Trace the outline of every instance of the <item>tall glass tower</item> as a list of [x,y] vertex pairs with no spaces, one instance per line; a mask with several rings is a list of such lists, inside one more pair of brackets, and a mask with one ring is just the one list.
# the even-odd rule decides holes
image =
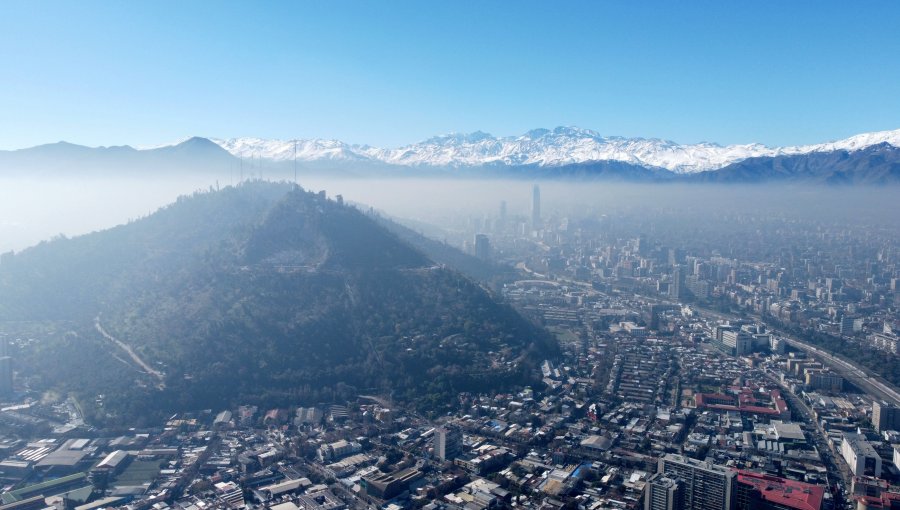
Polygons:
[[541,205],[540,190],[539,186],[535,184],[533,188],[532,207],[532,225],[534,229],[539,229],[541,226]]

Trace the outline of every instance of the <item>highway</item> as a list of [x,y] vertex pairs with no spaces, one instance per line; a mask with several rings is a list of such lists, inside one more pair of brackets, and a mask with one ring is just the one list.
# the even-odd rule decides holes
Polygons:
[[[785,339],[788,344],[797,349],[804,351],[813,355],[836,372],[868,394],[880,400],[884,400],[895,405],[900,405],[900,391],[879,377],[871,374],[864,369],[848,361],[833,355],[815,346],[792,337],[781,331],[772,328],[772,333]],[[709,310],[697,308],[705,315],[723,320],[737,320],[739,317]],[[753,320],[760,320],[760,317],[752,316]]]
[[[883,379],[848,361],[828,353],[815,346],[792,337],[781,331],[772,330],[773,333],[785,339],[789,345],[795,348],[812,354],[843,377],[874,398],[900,406],[900,391]],[[708,316],[719,319],[732,321],[740,318],[735,315],[725,314],[692,305],[697,310]],[[557,278],[556,281],[569,285],[578,286],[595,292],[590,284],[565,278]],[[544,277],[531,270],[522,261],[517,267],[537,277]],[[667,301],[638,294],[633,295],[650,301],[663,302]],[[752,316],[754,320],[761,321],[760,317]]]
[[775,332],[785,338],[789,345],[812,354],[819,358],[826,364],[859,387],[873,396],[896,405],[900,405],[900,392],[879,378],[870,375],[863,369],[849,362],[828,353],[812,345],[784,335],[779,331]]

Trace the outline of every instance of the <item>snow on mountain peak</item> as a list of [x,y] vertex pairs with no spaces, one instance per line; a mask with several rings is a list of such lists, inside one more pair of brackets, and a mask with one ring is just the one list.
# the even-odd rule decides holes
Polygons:
[[468,167],[486,165],[519,165],[554,166],[603,161],[618,161],[646,167],[662,168],[678,173],[691,173],[722,168],[730,164],[753,157],[768,157],[840,150],[854,151],[882,143],[900,147],[900,130],[865,133],[842,140],[813,145],[773,148],[758,143],[723,146],[714,143],[680,144],[671,141],[651,138],[605,137],[594,131],[575,127],[557,127],[553,129],[535,129],[518,136],[498,137],[479,131],[472,133],[454,133],[433,137],[422,142],[398,148],[381,148],[364,145],[352,145],[336,140],[273,140],[254,138],[212,139],[233,155],[249,158],[256,157],[285,161],[295,158],[300,161],[348,161],[381,163],[406,166]]
[[462,145],[468,143],[476,143],[484,140],[493,138],[490,134],[481,131],[477,131],[472,133],[452,133],[445,135],[441,135],[433,137],[421,143],[424,145],[441,145],[445,144]]

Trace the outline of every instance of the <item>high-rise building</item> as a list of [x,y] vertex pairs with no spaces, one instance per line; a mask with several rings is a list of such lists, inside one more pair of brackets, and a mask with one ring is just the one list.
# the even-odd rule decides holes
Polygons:
[[484,234],[476,234],[474,240],[475,256],[483,260],[488,260],[490,256],[490,244],[488,236]]
[[435,429],[434,436],[434,452],[436,457],[442,460],[452,460],[461,455],[463,448],[463,435],[459,428],[452,426],[443,426]]
[[695,274],[693,275],[689,275],[685,277],[685,286],[689,292],[699,299],[705,299],[709,297],[709,282]]
[[895,406],[876,401],[872,405],[872,422],[874,427],[879,433],[885,430],[900,430],[900,407]]
[[681,481],[684,485],[684,508],[694,510],[731,510],[733,506],[733,496],[736,473],[725,467],[675,454],[667,454],[659,459],[658,466],[658,472],[669,478]]
[[533,189],[532,204],[532,225],[534,229],[539,229],[541,226],[541,202],[540,189],[538,185],[534,185]]
[[841,448],[841,452],[843,457],[854,476],[862,476],[881,477],[882,473],[882,460],[880,456],[873,446],[860,434],[846,432],[842,434],[843,438]]
[[667,477],[661,473],[656,473],[649,478],[645,486],[644,495],[644,510],[685,510],[684,501],[684,484],[679,480]]
[[669,287],[669,293],[670,297],[677,299],[681,298],[683,291],[685,275],[682,266],[675,266],[672,273],[672,281]]
[[635,243],[636,252],[641,256],[645,256],[649,253],[650,249],[647,237],[645,234],[640,234],[636,240]]
[[753,349],[753,337],[748,333],[742,330],[732,330],[722,330],[722,343],[732,356],[742,356],[751,353]]
[[11,357],[7,356],[0,356],[0,395],[11,395],[13,388],[13,378]]
[[854,317],[844,314],[841,318],[839,325],[839,331],[841,335],[848,336],[853,335],[854,331]]

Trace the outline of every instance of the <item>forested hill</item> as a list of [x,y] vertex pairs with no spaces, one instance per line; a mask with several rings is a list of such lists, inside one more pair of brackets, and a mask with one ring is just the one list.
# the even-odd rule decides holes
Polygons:
[[[506,306],[495,303],[481,288],[456,271],[440,266],[357,210],[289,185],[257,182],[183,198],[146,218],[112,229],[72,239],[54,239],[0,262],[0,327],[13,321],[54,324],[58,334],[46,336],[20,352],[20,374],[37,387],[105,397],[95,418],[111,420],[159,416],[167,412],[244,403],[267,405],[307,404],[351,397],[357,391],[391,394],[396,401],[416,401],[422,409],[439,410],[461,391],[478,391],[526,384],[535,381],[538,361],[557,352],[554,340]],[[131,348],[143,366],[111,338]]]

